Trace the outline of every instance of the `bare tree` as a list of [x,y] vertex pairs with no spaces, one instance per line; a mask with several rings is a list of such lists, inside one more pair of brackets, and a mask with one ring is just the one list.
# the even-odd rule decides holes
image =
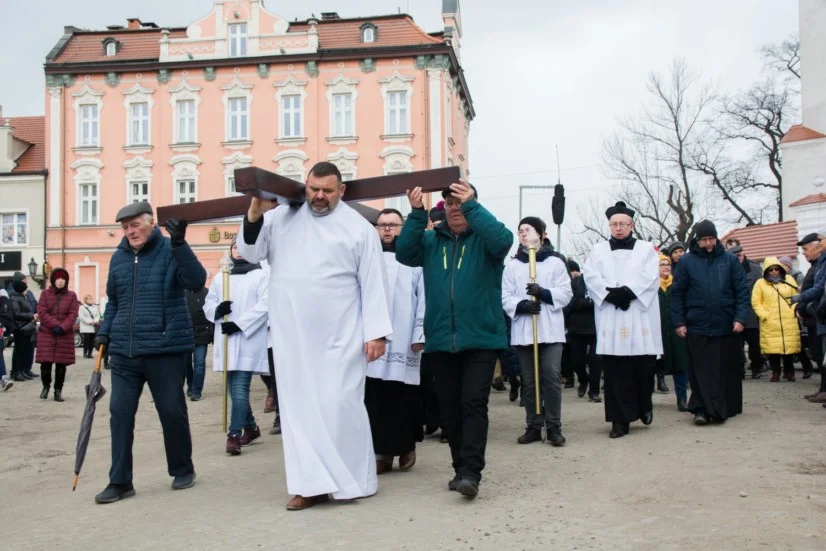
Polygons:
[[788,72],[799,80],[801,78],[800,69],[800,41],[798,35],[792,35],[786,40],[778,44],[768,45],[761,48],[761,53],[768,67],[780,73]]

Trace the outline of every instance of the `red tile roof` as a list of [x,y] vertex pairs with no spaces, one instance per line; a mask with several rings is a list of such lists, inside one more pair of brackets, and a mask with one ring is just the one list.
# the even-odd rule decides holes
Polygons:
[[[158,60],[160,55],[160,47],[161,29],[141,29],[139,30],[93,31],[75,31],[68,43],[53,62],[58,63],[87,63],[91,62],[118,61]],[[119,42],[119,47],[117,53],[114,57],[106,57],[102,41],[108,38],[113,38]],[[186,37],[186,29],[170,29],[170,38],[181,38]]]
[[806,196],[794,202],[789,205],[790,207],[794,207],[812,204],[822,203],[826,202],[826,194],[822,193],[819,193]]
[[774,224],[758,225],[735,229],[724,235],[720,240],[724,242],[728,239],[738,239],[748,258],[755,261],[762,260],[769,256],[789,256],[793,258],[798,255],[798,248],[796,244],[798,240],[797,227],[797,221],[793,220]]
[[801,123],[797,125],[793,125],[786,133],[780,143],[788,143],[822,138],[826,137],[826,135],[802,125]]
[[17,165],[12,173],[32,172],[45,170],[45,116],[35,116],[33,117],[12,117],[8,119],[12,127],[12,135],[16,138],[32,145],[16,160]]

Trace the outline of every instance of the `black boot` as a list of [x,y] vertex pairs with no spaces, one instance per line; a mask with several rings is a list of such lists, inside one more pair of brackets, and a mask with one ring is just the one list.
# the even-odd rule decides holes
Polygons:
[[503,381],[502,377],[495,377],[491,385],[493,389],[497,390],[498,391],[503,391],[506,389]]
[[517,442],[520,444],[529,444],[538,441],[542,440],[541,430],[537,429],[530,428],[526,428],[525,432],[522,436],[518,437]]
[[23,382],[29,380],[22,376],[23,375],[19,372],[12,372],[11,377],[13,381],[19,382]]
[[657,379],[656,390],[660,393],[668,393],[669,389],[666,384],[664,375],[660,374],[656,376]]
[[620,438],[628,434],[630,430],[630,424],[626,423],[612,423],[612,428],[609,434],[609,438]]
[[50,390],[49,386],[44,386],[42,391],[40,394],[40,399],[45,400],[48,398],[49,390]]
[[54,401],[59,402],[63,402],[64,400],[62,397],[62,389],[56,389],[55,388],[53,397]]
[[282,430],[281,431],[280,414],[276,413],[273,425],[268,434],[275,435],[281,434]]
[[681,399],[678,399],[677,403],[678,411],[683,412],[689,412],[688,407],[686,401]]
[[519,396],[519,392],[521,384],[518,375],[510,375],[509,377],[510,389],[509,398],[512,403],[517,400]]

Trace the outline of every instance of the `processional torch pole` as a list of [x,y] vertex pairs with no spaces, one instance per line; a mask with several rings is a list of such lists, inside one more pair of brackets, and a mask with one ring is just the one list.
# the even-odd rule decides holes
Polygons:
[[[535,395],[536,405],[536,414],[541,415],[540,392],[539,354],[538,335],[538,318],[535,313],[532,317],[533,339]],[[529,277],[532,284],[536,283],[536,277],[537,273],[536,264],[536,247],[530,247],[528,251],[529,261]],[[532,298],[533,301],[539,301],[538,297],[534,296]]]
[[[223,376],[223,393],[222,416],[222,430],[226,434],[228,425],[228,358],[229,354],[228,347],[228,334],[224,333],[223,338],[222,370]],[[229,257],[225,257],[221,259],[222,285],[223,294],[222,301],[230,301],[230,279],[231,261]],[[223,319],[224,323],[229,321],[229,314],[226,314]]]

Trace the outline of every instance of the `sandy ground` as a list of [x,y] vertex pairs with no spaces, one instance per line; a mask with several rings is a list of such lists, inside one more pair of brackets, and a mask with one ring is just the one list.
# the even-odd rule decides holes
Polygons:
[[[419,446],[417,467],[407,473],[394,472],[381,477],[378,496],[352,503],[323,505],[297,514],[285,511],[287,498],[280,437],[266,435],[237,458],[226,456],[220,425],[219,375],[209,372],[204,401],[189,404],[198,484],[191,490],[173,492],[167,475],[160,426],[147,389],[143,396],[137,422],[135,453],[136,497],[106,507],[93,504],[94,495],[106,486],[109,461],[108,396],[102,401],[78,491],[71,491],[75,441],[84,404],[83,389],[93,364],[84,359],[69,372],[64,403],[39,400],[40,382],[17,383],[11,391],[0,394],[0,547],[5,550],[38,549],[315,549],[322,545],[334,549],[688,549],[826,549],[826,410],[801,398],[816,387],[816,379],[771,385],[766,378],[744,382],[745,413],[722,426],[694,427],[689,415],[676,412],[674,393],[655,396],[655,421],[649,428],[634,423],[629,437],[610,441],[601,405],[577,398],[574,390],[565,390],[563,416],[568,446],[559,450],[541,442],[522,447],[515,442],[523,426],[523,410],[509,402],[506,391],[492,393],[486,472],[479,497],[471,503],[445,487],[451,475],[448,446],[430,438]],[[253,389],[254,408],[262,428],[270,425],[273,416],[262,414],[265,389],[259,381]]]

